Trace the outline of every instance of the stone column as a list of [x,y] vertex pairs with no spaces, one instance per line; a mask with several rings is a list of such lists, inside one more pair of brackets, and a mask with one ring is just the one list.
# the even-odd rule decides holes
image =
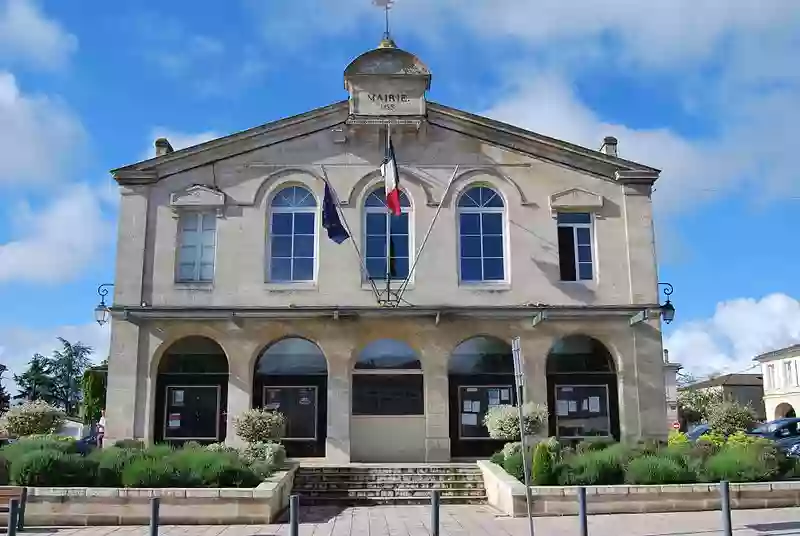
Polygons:
[[344,464],[350,462],[350,428],[351,406],[351,368],[349,355],[328,355],[328,392],[326,453],[326,461],[330,463],[339,463]]
[[521,345],[524,363],[525,381],[525,402],[533,402],[547,407],[547,387],[546,366],[547,356],[555,339],[549,334],[543,330],[534,329],[533,331],[527,332],[522,336]]
[[664,366],[661,333],[658,327],[659,320],[650,321],[633,327],[633,341],[637,366],[637,379],[639,407],[641,423],[640,433],[642,437],[667,439],[669,428],[663,424],[667,421],[667,395],[664,380]]
[[[449,386],[447,364],[447,357],[423,355],[424,390],[426,427],[425,450],[425,461],[429,463],[438,462],[448,462],[450,458],[449,413]],[[424,354],[428,354],[429,350],[423,350]]]
[[104,439],[104,444],[111,445],[117,440],[135,438],[134,428],[136,420],[137,368],[139,357],[139,327],[129,322],[122,320],[112,320],[112,332],[109,356],[108,379],[106,409],[106,427]]
[[[633,332],[628,329],[623,331],[614,333],[613,338],[613,346],[619,354],[616,358],[619,411],[621,441],[632,442],[638,440],[641,435],[641,421],[639,391],[638,366],[635,348]],[[660,419],[660,423],[664,422],[665,417]],[[663,375],[661,382],[663,387]]]
[[229,364],[229,375],[226,414],[226,437],[225,444],[233,446],[243,446],[244,441],[236,435],[233,423],[235,418],[252,407],[252,396],[254,365],[250,360],[256,350],[255,345],[250,341],[240,336],[234,335],[223,341]]

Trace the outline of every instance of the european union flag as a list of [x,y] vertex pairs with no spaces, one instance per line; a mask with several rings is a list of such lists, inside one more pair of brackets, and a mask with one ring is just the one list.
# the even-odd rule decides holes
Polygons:
[[344,227],[341,222],[337,208],[337,204],[334,199],[328,183],[326,181],[323,204],[322,217],[322,225],[326,230],[330,239],[338,244],[340,244],[349,238],[349,234]]

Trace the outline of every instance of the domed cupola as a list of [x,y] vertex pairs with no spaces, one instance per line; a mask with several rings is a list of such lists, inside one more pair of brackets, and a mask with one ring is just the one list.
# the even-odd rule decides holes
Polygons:
[[349,109],[352,117],[421,117],[426,115],[426,104],[425,95],[430,86],[431,74],[428,68],[417,56],[399,48],[389,36],[385,35],[378,47],[359,56],[348,65],[344,72],[345,87],[349,93]]

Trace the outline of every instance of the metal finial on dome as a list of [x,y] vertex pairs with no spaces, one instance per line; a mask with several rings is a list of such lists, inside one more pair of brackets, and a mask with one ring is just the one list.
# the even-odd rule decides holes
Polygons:
[[389,11],[393,5],[394,0],[373,0],[372,4],[383,9],[385,13],[385,30],[382,38],[379,44],[378,48],[397,48],[395,43],[392,39],[390,34]]

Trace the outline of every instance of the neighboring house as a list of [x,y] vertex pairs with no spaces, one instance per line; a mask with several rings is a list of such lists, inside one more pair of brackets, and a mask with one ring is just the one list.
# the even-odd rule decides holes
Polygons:
[[773,419],[796,416],[796,408],[800,408],[800,343],[760,355],[753,359],[760,363],[764,382],[763,403],[766,409],[767,418]]
[[[344,78],[350,99],[175,152],[166,139],[156,140],[157,157],[112,171],[121,191],[107,402],[107,440],[236,442],[233,419],[253,406],[279,410],[288,417],[286,444],[290,457],[318,456],[334,463],[357,461],[439,461],[489,455],[499,447],[482,424],[488,407],[515,402],[512,338],[520,336],[528,400],[550,407],[549,433],[567,439],[602,436],[630,439],[667,436],[661,325],[651,195],[659,170],[618,157],[616,138],[605,138],[601,150],[588,149],[426,100],[432,74],[417,57],[386,40],[348,65]],[[389,125],[399,171],[398,215],[389,214],[381,168]],[[323,227],[337,206],[351,239],[336,244]]]
[[57,435],[79,439],[83,438],[87,434],[88,427],[80,421],[69,418],[67,418],[62,426],[56,433]]
[[768,416],[765,412],[763,399],[764,393],[764,386],[761,374],[739,374],[728,374],[715,377],[707,380],[696,382],[681,388],[680,390],[712,390],[721,391],[723,399],[734,401],[742,405],[748,405],[754,410],[757,420],[762,421]]

